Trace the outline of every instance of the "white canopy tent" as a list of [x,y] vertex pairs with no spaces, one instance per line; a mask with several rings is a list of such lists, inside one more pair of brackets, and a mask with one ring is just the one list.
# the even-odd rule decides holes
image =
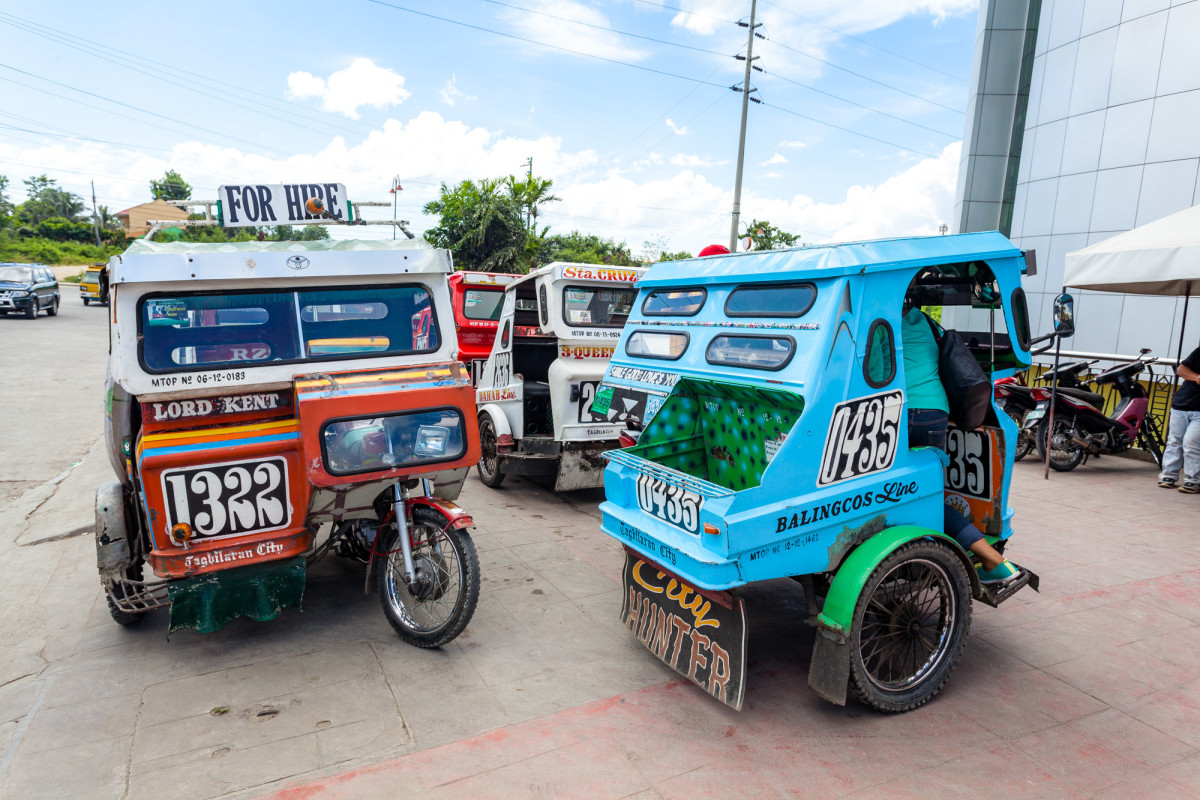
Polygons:
[[1150,295],[1185,297],[1177,357],[1182,357],[1183,341],[1187,321],[1188,299],[1195,289],[1200,289],[1200,206],[1194,206],[1066,255],[1064,286],[1082,289]]

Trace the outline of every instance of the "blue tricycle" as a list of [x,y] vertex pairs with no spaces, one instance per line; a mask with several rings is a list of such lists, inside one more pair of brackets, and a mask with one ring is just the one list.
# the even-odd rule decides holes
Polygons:
[[844,705],[848,692],[875,709],[894,712],[913,709],[932,699],[945,685],[964,649],[974,599],[995,606],[1038,578],[1023,568],[1001,585],[981,583],[973,556],[943,531],[944,505],[958,509],[1001,552],[1012,533],[1012,510],[1007,504],[1017,426],[987,399],[986,419],[972,430],[949,426],[945,450],[910,447],[901,320],[905,297],[932,314],[953,308],[957,330],[988,378],[1001,378],[1029,366],[1031,339],[1027,306],[1020,279],[1033,265],[1005,236],[995,232],[853,243],[731,255],[656,264],[637,284],[639,292],[592,409],[618,417],[627,408],[646,409],[606,467],[603,529],[626,547],[622,616],[627,626],[659,658],[726,704],[740,709],[745,689],[746,623],[739,587],[758,581],[791,577],[804,586],[808,620],[817,630],[808,683],[823,698]]

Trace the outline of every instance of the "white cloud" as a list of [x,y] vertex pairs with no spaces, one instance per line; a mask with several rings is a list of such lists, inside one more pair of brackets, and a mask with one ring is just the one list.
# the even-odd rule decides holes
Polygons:
[[782,174],[777,172],[770,172],[763,175],[764,179],[776,179],[782,177]]
[[668,118],[665,121],[666,126],[672,130],[676,135],[688,135],[688,130],[686,125],[681,127],[675,124],[672,119]]
[[790,161],[780,153],[776,152],[770,158],[760,164],[764,166],[787,163]]
[[358,109],[364,106],[383,108],[397,105],[412,95],[404,88],[405,78],[392,70],[377,65],[369,58],[356,58],[347,68],[331,73],[326,80],[307,72],[295,72],[288,75],[288,97],[292,99],[320,98],[324,110],[339,113],[353,119],[359,119]]
[[[518,9],[501,10],[500,16],[529,38],[570,50],[622,61],[639,61],[647,57],[647,52],[628,44],[620,34],[612,30],[607,17],[594,7],[576,0],[526,0],[522,5],[542,13],[531,13]],[[546,52],[539,48],[519,45],[530,53]],[[588,23],[582,26],[576,22]]]
[[685,167],[708,167],[724,165],[729,163],[729,160],[715,161],[697,155],[685,154],[675,154],[669,159],[669,163],[674,166]]
[[475,96],[469,96],[457,87],[456,76],[453,73],[439,93],[442,102],[448,106],[452,107],[459,101],[469,101],[477,99]]
[[790,148],[795,149],[807,147],[805,142],[797,140],[783,140],[776,146],[780,148]]

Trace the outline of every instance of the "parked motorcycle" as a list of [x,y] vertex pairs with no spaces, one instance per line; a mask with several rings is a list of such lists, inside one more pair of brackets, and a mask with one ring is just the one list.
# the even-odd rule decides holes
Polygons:
[[[1112,384],[1120,398],[1111,416],[1103,413],[1104,399],[1099,393],[1060,384],[1056,392],[1052,430],[1049,415],[1051,389],[1038,387],[1033,390],[1038,405],[1026,415],[1024,430],[1033,432],[1039,453],[1044,460],[1049,447],[1049,466],[1057,471],[1070,471],[1086,461],[1090,455],[1104,455],[1120,453],[1136,445],[1148,450],[1161,466],[1164,438],[1152,416],[1148,412],[1149,396],[1137,378],[1157,358],[1146,358],[1149,350],[1143,349],[1138,360],[1111,368],[1092,379],[1097,385]],[[1078,365],[1067,365],[1059,369],[1059,373]]]
[[[998,379],[994,385],[996,405],[1007,413],[1016,422],[1019,432],[1013,460],[1019,462],[1036,447],[1034,430],[1025,428],[1026,415],[1036,408],[1040,399],[1050,399],[1049,391],[1040,387],[1032,387],[1027,384],[1022,374]],[[1058,382],[1060,389],[1086,390],[1086,383],[1080,380],[1080,374],[1099,360],[1073,362],[1042,374],[1041,379],[1051,383]]]

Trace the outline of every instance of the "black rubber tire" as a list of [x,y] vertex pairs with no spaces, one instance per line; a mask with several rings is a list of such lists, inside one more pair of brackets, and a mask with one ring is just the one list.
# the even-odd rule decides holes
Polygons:
[[[414,511],[413,525],[432,526],[455,552],[460,569],[458,580],[458,595],[452,612],[444,622],[432,629],[419,628],[402,618],[398,610],[392,605],[393,591],[408,593],[402,578],[402,560],[395,527],[390,525],[382,539],[381,551],[390,553],[376,564],[377,587],[385,616],[399,637],[409,644],[423,648],[441,647],[454,639],[465,629],[476,609],[480,588],[480,571],[477,553],[468,532],[445,528],[448,520],[432,509],[419,508]],[[414,549],[414,560],[421,555],[422,547]]]
[[37,298],[31,298],[30,305],[25,310],[25,315],[27,319],[35,319],[40,309]]
[[58,298],[55,298],[50,307],[46,309],[46,314],[51,317],[56,316],[58,312],[59,300]]
[[[972,619],[972,596],[970,579],[962,560],[947,546],[924,538],[903,545],[886,558],[868,578],[857,600],[849,644],[851,648],[849,690],[861,702],[881,712],[896,713],[912,710],[930,701],[945,687],[964,650]],[[889,688],[873,675],[866,662],[879,653],[879,636],[874,636],[867,642],[875,648],[864,658],[863,625],[887,627],[899,624],[917,608],[912,603],[896,602],[895,583],[908,580],[906,573],[934,576],[943,605],[937,619],[943,628],[931,653],[910,679],[917,677],[921,668],[928,667],[928,671],[907,688]],[[890,613],[889,622],[876,622],[882,611]],[[880,590],[886,580],[889,587]],[[868,620],[868,611],[875,617]]]
[[477,468],[478,475],[482,483],[490,488],[497,488],[501,486],[505,476],[500,466],[500,462],[497,446],[498,439],[494,422],[487,413],[479,415],[479,430],[481,449],[481,453]]
[[[1059,453],[1070,453],[1067,457],[1057,462],[1053,456],[1049,460],[1050,469],[1061,472],[1068,472],[1079,466],[1084,461],[1085,453],[1082,447],[1076,447],[1071,451],[1060,450]],[[1038,426],[1036,432],[1036,442],[1039,455],[1044,464],[1049,445],[1047,433],[1049,429],[1048,420],[1043,420]],[[1055,419],[1055,428],[1060,430],[1067,427],[1067,423],[1060,419]]]
[[1154,434],[1147,424],[1143,422],[1141,438],[1144,448],[1151,454],[1159,468],[1161,469],[1163,457],[1162,451]]
[[1018,432],[1014,449],[1014,462],[1020,461],[1032,451],[1035,447],[1034,436],[1032,432],[1027,431],[1023,428],[1024,418],[1024,413],[1017,409],[1006,409],[1006,411],[1016,424]]
[[[106,591],[105,597],[108,607],[110,615],[114,621],[123,626],[131,626],[141,622],[146,614],[135,614],[123,611],[118,608]],[[134,567],[130,567],[125,576],[132,580],[141,580],[141,566],[139,565]]]
[[84,297],[82,299],[83,305],[88,306],[90,303],[90,298]]

